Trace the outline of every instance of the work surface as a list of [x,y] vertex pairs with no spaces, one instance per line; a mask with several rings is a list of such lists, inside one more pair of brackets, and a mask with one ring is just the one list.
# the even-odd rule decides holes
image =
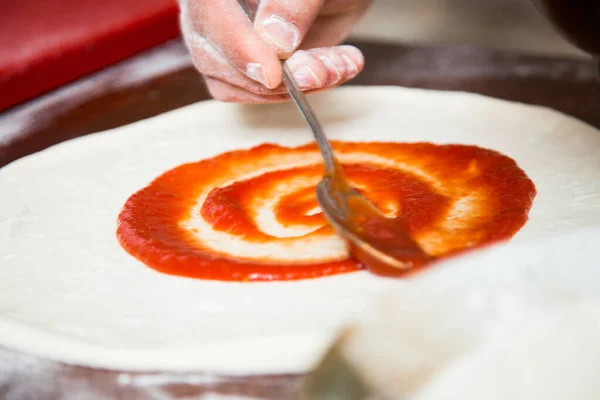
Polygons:
[[[67,87],[0,115],[0,167],[18,158],[71,138],[115,127],[209,98],[200,78],[193,68],[181,41],[173,41],[79,81]],[[600,84],[595,79],[592,65],[584,61],[526,56],[463,46],[416,47],[367,43],[355,43],[364,52],[367,62],[365,70],[351,84],[372,85],[391,85],[474,92],[505,99],[547,106],[574,116],[600,128]],[[89,399],[238,399],[285,399],[291,397],[302,377],[296,376],[269,376],[245,378],[214,377],[204,373],[175,374],[115,372],[68,366],[0,349],[0,399],[30,399],[37,398],[60,399],[74,398]]]

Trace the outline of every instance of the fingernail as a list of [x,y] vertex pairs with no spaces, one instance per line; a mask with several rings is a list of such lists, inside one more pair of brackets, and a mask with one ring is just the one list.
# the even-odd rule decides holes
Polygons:
[[246,70],[246,75],[250,78],[262,84],[268,88],[268,82],[264,68],[261,64],[257,63],[248,63]]
[[325,56],[319,56],[320,59],[326,67],[330,74],[331,74],[336,77],[333,80],[333,82],[338,82],[341,78],[341,73],[329,57]]
[[348,56],[344,55],[342,55],[342,59],[343,59],[345,63],[350,76],[354,76],[354,75],[358,74],[359,71],[358,68],[354,62]]
[[264,21],[262,28],[265,35],[273,44],[285,52],[291,52],[297,48],[299,40],[299,33],[296,27],[278,16],[271,16]]
[[306,67],[302,67],[294,72],[294,78],[299,86],[305,89],[310,88],[314,88],[322,86],[322,84],[320,80],[313,70],[309,67],[305,66]]

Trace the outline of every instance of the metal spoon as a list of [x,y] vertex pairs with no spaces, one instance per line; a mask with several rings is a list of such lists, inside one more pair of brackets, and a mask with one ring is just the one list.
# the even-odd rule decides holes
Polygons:
[[[338,234],[345,242],[351,256],[358,260],[371,271],[380,275],[389,276],[399,275],[408,270],[433,260],[410,236],[401,220],[387,218],[365,197],[350,185],[317,118],[294,79],[287,63],[283,60],[283,80],[288,92],[312,131],[324,160],[325,172],[324,178],[317,186],[316,193],[318,201],[324,214]],[[252,13],[243,0],[238,1],[250,19],[253,20]]]
[[323,180],[317,185],[316,193],[318,202],[325,216],[347,245],[350,255],[359,261],[371,271],[380,275],[391,276],[398,275],[405,271],[429,262],[433,259],[413,240],[400,219],[387,218],[364,196],[351,186],[340,164],[334,155],[331,146],[314,114],[302,94],[296,98],[297,93],[293,93],[297,90],[292,81],[288,90],[312,130],[325,163],[325,172]]

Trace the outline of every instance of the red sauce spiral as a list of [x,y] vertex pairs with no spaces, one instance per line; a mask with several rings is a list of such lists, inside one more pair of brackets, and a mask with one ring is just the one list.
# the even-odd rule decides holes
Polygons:
[[[319,277],[358,270],[362,267],[349,258],[342,242],[335,234],[318,208],[314,189],[324,173],[317,147],[312,144],[294,148],[265,144],[247,150],[231,151],[212,158],[179,166],[163,174],[128,199],[118,218],[117,236],[124,249],[150,267],[165,273],[195,278],[235,281],[260,280],[287,280]],[[411,235],[427,253],[438,258],[512,237],[524,224],[536,193],[534,184],[512,159],[494,151],[471,146],[422,143],[360,143],[334,142],[333,146],[350,181],[390,218],[400,217]]]

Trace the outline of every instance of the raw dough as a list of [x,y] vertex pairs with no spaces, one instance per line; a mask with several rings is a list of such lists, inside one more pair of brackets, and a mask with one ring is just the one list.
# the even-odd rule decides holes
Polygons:
[[383,300],[381,305],[359,325],[351,328],[338,345],[338,353],[372,387],[380,391],[381,398],[393,400],[470,400],[475,399],[498,400],[561,400],[565,399],[594,400],[600,398],[600,290],[600,271],[597,260],[600,256],[600,226],[540,238],[527,242],[470,254],[458,259],[444,263]]
[[[169,276],[155,272],[125,252],[118,244],[115,234],[117,214],[127,198],[159,174],[179,164],[205,158],[232,149],[246,148],[265,142],[299,145],[312,139],[292,104],[261,106],[239,106],[214,102],[202,102],[144,121],[106,132],[69,141],[12,163],[0,172],[0,345],[71,363],[110,368],[145,370],[207,370],[236,374],[303,371],[310,368],[342,324],[363,314],[381,291],[407,283],[378,278],[363,272],[305,281],[244,284],[202,281]],[[513,238],[516,242],[550,231],[600,223],[600,134],[595,128],[553,111],[469,94],[386,87],[347,87],[309,97],[331,137],[340,140],[389,140],[473,144],[497,150],[515,159],[538,187],[528,224]]]

